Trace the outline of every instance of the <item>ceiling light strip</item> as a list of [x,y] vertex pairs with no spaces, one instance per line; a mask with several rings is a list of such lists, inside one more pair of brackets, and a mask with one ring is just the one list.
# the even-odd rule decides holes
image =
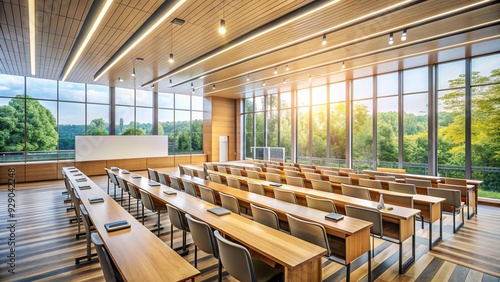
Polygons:
[[29,36],[30,42],[29,40],[30,50],[30,59],[31,75],[35,75],[36,73],[36,28],[35,24],[36,22],[35,11],[36,5],[35,0],[29,0],[28,3],[29,26]]
[[231,42],[208,53],[191,62],[184,66],[182,66],[178,69],[163,75],[142,85],[143,87],[152,84],[186,70],[202,63],[210,59],[237,47],[247,42],[259,37],[288,24],[324,9],[340,1],[341,0],[332,0],[328,1],[316,1],[309,4],[282,17],[256,29],[236,39]]
[[[88,15],[71,51],[67,61],[63,69],[63,75],[61,79],[63,81],[65,81],[92,37],[103,18],[106,13],[113,2],[113,0],[106,0],[104,1],[100,0],[98,1],[94,1],[91,7]],[[70,63],[68,66],[68,61]]]
[[146,21],[118,50],[101,68],[94,76],[94,81],[98,80],[104,74],[137,45],[161,24],[176,11],[179,7],[183,5],[187,0],[180,0],[176,2],[172,1],[165,1]]

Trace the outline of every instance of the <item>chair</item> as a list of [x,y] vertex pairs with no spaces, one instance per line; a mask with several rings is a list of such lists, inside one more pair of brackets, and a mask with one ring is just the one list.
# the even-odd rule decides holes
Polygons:
[[331,167],[327,166],[316,166],[316,168],[315,166],[316,170],[323,171],[331,171]]
[[233,196],[220,192],[219,191],[219,195],[221,200],[221,206],[224,208],[229,210],[234,213],[239,215],[240,213],[240,208],[238,200]]
[[223,184],[222,180],[220,175],[216,174],[214,174],[210,173],[209,176],[209,180],[213,182],[220,183],[218,184]]
[[253,220],[257,222],[265,225],[272,228],[279,230],[279,220],[277,215],[274,211],[264,208],[251,204],[250,203],[253,219]]
[[352,184],[351,179],[352,178],[340,176],[329,176],[329,181],[332,182],[342,184]]
[[226,166],[222,165],[217,165],[217,170],[218,172],[227,173],[227,171]]
[[425,188],[432,187],[432,184],[430,180],[426,180],[416,179],[406,178],[406,184],[412,184],[416,186],[417,187],[421,187]]
[[262,185],[257,183],[249,182],[247,183],[249,192],[256,193],[256,194],[265,195],[265,191]]
[[352,179],[370,179],[370,176],[367,174],[362,174],[352,173],[348,173],[348,177]]
[[298,204],[296,197],[294,193],[295,192],[280,189],[274,188],[274,197],[275,199],[291,203],[296,204]]
[[389,194],[381,193],[380,196],[383,196],[384,203],[386,204],[410,208],[414,208],[413,200],[413,196],[411,195],[401,195]]
[[203,200],[212,204],[217,205],[215,194],[213,190],[207,187],[199,185],[200,197]]
[[299,176],[298,172],[294,170],[285,169],[283,170],[285,175],[285,176],[289,176],[298,177]]
[[148,178],[153,181],[157,182],[159,181],[157,176],[155,170],[151,169],[152,168],[147,168],[148,174]]
[[160,183],[165,185],[170,186],[170,183],[169,178],[166,174],[162,172],[158,172],[158,179]]
[[385,172],[381,172],[369,170],[362,170],[363,175],[364,174],[367,174],[371,176],[369,177],[382,176],[387,176],[387,173]]
[[301,187],[305,187],[304,179],[300,177],[286,176],[286,183],[287,185],[291,185]]
[[322,178],[320,174],[312,172],[304,172],[305,178],[307,179],[314,180],[312,179],[317,180],[322,180]]
[[247,177],[249,178],[256,179],[260,179],[259,173],[256,171],[252,171],[248,170],[246,171],[247,173]]
[[79,239],[80,235],[81,236],[86,234],[83,232],[81,232],[81,218],[80,209],[78,208],[81,203],[81,201],[78,193],[75,189],[74,187],[70,186],[70,190],[69,191],[71,200],[73,201],[74,209],[75,214],[77,223],[77,230],[76,239]]
[[390,182],[394,182],[396,181],[396,177],[394,176],[386,176],[376,175],[374,176],[375,180],[377,180]]
[[281,178],[279,174],[269,173],[265,173],[265,177],[266,181],[278,183],[281,183]]
[[[135,200],[136,198],[136,212],[137,212],[135,216],[137,218],[141,217],[140,215],[139,217],[139,203],[141,200],[141,195],[138,191],[136,187],[131,183],[127,183],[129,189],[128,189],[130,196],[132,196]],[[144,218],[144,206],[142,205],[141,204],[142,208],[142,218]]]
[[80,203],[79,207],[82,217],[85,229],[86,239],[86,241],[87,255],[82,257],[76,258],[75,261],[76,264],[79,264],[81,260],[87,259],[87,263],[91,261],[93,257],[97,256],[97,253],[92,254],[91,251],[91,234],[93,225],[91,221],[87,211],[84,205]]
[[304,173],[315,173],[315,169],[311,168],[304,167],[300,167],[301,172]]
[[349,185],[345,184],[341,184],[341,188],[342,192],[343,195],[362,199],[369,200],[371,201],[371,197],[368,189],[357,186]]
[[329,181],[317,180],[311,180],[312,188],[315,190],[323,191],[328,192],[334,192],[331,184]]
[[[162,204],[160,203],[156,204],[153,200],[149,192],[142,190],[140,190],[141,197],[141,201],[144,207],[152,211],[157,213],[157,219],[156,223],[157,227],[157,235],[159,238],[160,234],[161,227],[160,220],[161,220],[160,216],[161,210],[166,210],[166,207]],[[144,226],[144,215],[142,218],[142,223]],[[154,231],[156,230],[152,230],[150,231]]]
[[182,230],[182,251],[181,255],[186,255],[190,252],[185,248],[187,248],[186,241],[186,233],[190,231],[185,215],[177,208],[168,204],[166,204],[166,206],[168,213],[171,225],[170,238],[170,247],[175,250],[176,250],[177,252],[178,248],[177,249],[173,247],[173,240],[174,236],[173,227],[175,226],[177,229]]
[[241,176],[242,174],[241,175],[241,170],[238,168],[232,168],[231,166],[230,171],[232,175]]
[[449,178],[445,178],[444,184],[458,185],[465,186],[467,185],[467,180],[465,179]]
[[226,271],[237,280],[244,281],[284,281],[283,272],[282,272],[259,260],[250,256],[250,254],[246,248],[236,243],[230,241],[222,237],[218,230],[214,231],[214,232],[219,252],[220,260]]
[[[116,176],[117,181],[119,185],[117,185],[121,188],[120,205],[124,206],[123,205],[123,191],[128,192],[128,186],[123,178],[119,176]],[[128,206],[128,210],[130,213],[130,195],[129,193]]]
[[109,282],[114,281],[124,281],[121,275],[113,261],[111,259],[108,252],[105,247],[98,233],[95,232],[91,234],[91,239],[95,246],[100,265],[104,275],[105,281]]
[[254,166],[253,171],[258,172],[263,172],[263,171],[261,167],[255,167]]
[[279,169],[275,168],[270,168],[269,166],[266,170],[267,173],[278,174],[279,174]]
[[204,170],[196,170],[197,176],[197,177],[202,179],[206,179],[206,175]]
[[367,187],[372,188],[378,189],[382,189],[382,185],[380,180],[375,180],[360,178],[358,181],[359,186]]
[[475,192],[471,190],[468,189],[467,186],[463,185],[445,184],[438,183],[438,188],[446,189],[459,190],[461,194],[461,201],[464,201],[467,206],[467,211],[468,219],[470,219],[470,207],[475,205],[471,204],[471,202],[475,200]]
[[306,202],[308,207],[311,208],[327,212],[332,212],[337,213],[337,210],[335,205],[333,201],[332,200],[317,198],[306,195]]
[[229,177],[227,177],[226,180],[227,182],[227,186],[238,189],[241,189],[241,185],[239,180],[235,178]]
[[393,182],[389,182],[389,190],[392,191],[408,194],[417,194],[416,188],[414,184],[409,184]]
[[305,169],[309,168],[313,168],[312,167],[311,165],[303,164],[298,164],[298,165],[300,169],[307,168]]
[[197,197],[196,189],[195,188],[193,183],[189,181],[183,181],[184,191],[188,194],[192,196]]
[[338,172],[339,170],[339,172],[348,173],[355,173],[355,170],[354,169],[346,168],[339,168]]
[[107,194],[110,195],[109,192],[109,184],[112,183],[114,187],[114,193],[113,198],[116,198],[116,188],[118,184],[117,180],[116,179],[116,175],[110,170],[106,170],[108,177]]
[[204,163],[205,166],[207,170],[215,171],[215,169],[213,165],[208,163]]
[[324,175],[340,176],[338,175],[340,174],[336,171],[330,170],[321,170],[321,174]]
[[[217,245],[212,228],[204,222],[197,220],[193,218],[188,214],[185,215],[188,224],[192,239],[195,245],[194,264],[195,268],[197,268],[197,252],[198,248],[204,252],[212,255],[218,259],[219,257]],[[220,282],[222,279],[222,266],[219,260],[218,267],[218,276]]]
[[[442,204],[452,208],[453,220],[453,232],[456,233],[464,224],[464,207],[465,203],[461,201],[461,194],[460,190],[456,190],[437,188],[428,188],[428,195],[431,196],[444,198],[446,199]],[[461,212],[462,216],[462,223],[456,228],[456,220],[455,218],[456,212]],[[441,212],[442,213],[443,209],[442,207]]]
[[188,175],[189,176],[194,177],[193,170],[189,168],[184,167],[184,174]]
[[181,180],[180,180],[176,177],[170,176],[170,187],[175,189],[179,191],[183,190],[182,189],[182,184]]

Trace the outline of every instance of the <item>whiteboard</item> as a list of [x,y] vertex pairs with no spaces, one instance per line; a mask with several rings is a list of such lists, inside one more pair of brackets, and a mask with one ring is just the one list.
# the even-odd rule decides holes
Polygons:
[[75,161],[106,160],[155,157],[163,157],[168,156],[168,136],[121,136],[75,136]]

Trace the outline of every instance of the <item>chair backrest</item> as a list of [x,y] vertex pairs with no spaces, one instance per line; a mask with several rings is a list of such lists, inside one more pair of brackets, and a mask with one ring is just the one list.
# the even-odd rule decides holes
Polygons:
[[136,187],[131,183],[127,183],[128,187],[128,191],[133,198],[137,199],[141,199],[141,196]]
[[394,176],[386,176],[376,175],[374,176],[375,180],[385,181],[389,182],[394,181],[392,182],[396,181],[396,177]]
[[449,178],[445,178],[445,184],[457,185],[466,186],[467,184],[467,180],[465,179]]
[[331,182],[343,184],[352,184],[351,178],[347,177],[339,176],[329,176],[329,181]]
[[367,200],[371,200],[371,197],[368,189],[362,187],[344,184],[341,184],[341,188],[342,192],[343,195],[358,198]]
[[416,179],[406,178],[406,183],[408,184],[412,184],[416,186],[417,187],[423,187],[425,188],[432,187],[432,184],[430,180]]
[[210,173],[209,176],[209,180],[213,182],[220,183],[218,184],[223,184],[222,180],[220,175],[216,174],[214,174]]
[[239,189],[241,189],[241,185],[239,180],[235,178],[230,177],[226,177],[227,185],[227,186]]
[[339,172],[348,173],[354,173],[355,171],[354,169],[346,168],[339,168],[338,172],[339,170]]
[[252,163],[255,164],[253,165],[262,169],[262,168],[266,166],[262,163],[256,162]]
[[140,190],[141,197],[141,201],[144,206],[145,207],[150,210],[154,212],[156,212],[156,208],[152,198],[148,191]]
[[105,281],[123,281],[123,278],[121,277],[109,255],[98,233],[95,232],[90,235],[91,236],[91,240],[94,244],[98,257],[100,265],[104,275]]
[[359,186],[374,188],[378,189],[382,189],[382,185],[380,180],[374,180],[361,178],[358,180]]
[[315,171],[315,169],[306,167],[300,167],[301,172],[304,173],[314,173]]
[[169,178],[167,177],[165,173],[161,172],[158,172],[158,179],[160,183],[165,185],[170,186]]
[[127,185],[125,180],[121,177],[120,176],[116,176],[117,182],[118,182],[118,186],[122,189],[126,191],[128,191],[128,185]]
[[310,209],[311,208],[327,212],[333,212],[337,213],[337,210],[335,205],[333,201],[328,199],[317,198],[306,195],[306,199],[307,205]]
[[257,183],[249,182],[247,182],[249,192],[256,193],[256,194],[265,195],[265,191],[262,185]]
[[239,168],[235,168],[231,167],[230,170],[231,174],[234,175],[241,176],[241,170]]
[[333,192],[333,188],[330,182],[328,181],[316,180],[312,179],[314,180],[311,180],[312,188],[315,190],[317,190],[329,192]]
[[197,220],[193,218],[188,214],[186,214],[185,217],[187,221],[193,242],[199,249],[206,253],[212,254],[214,257],[218,258],[218,251],[217,244],[213,235],[213,231],[209,225],[204,222]]
[[384,194],[380,194],[381,196],[383,195],[383,199],[385,204],[400,206],[409,208],[413,208],[414,207],[413,202],[413,196],[408,194],[409,195],[402,195]]
[[156,174],[155,170],[151,169],[152,168],[147,168],[148,174],[148,178],[151,180],[158,182],[158,178]]
[[298,177],[299,176],[297,171],[295,170],[285,169],[283,170],[285,175],[288,176]]
[[279,220],[277,215],[274,211],[264,208],[256,206],[252,204],[250,204],[253,218],[253,220],[260,223],[275,229],[279,230]]
[[266,170],[267,173],[278,174],[279,174],[279,169],[275,168],[270,168],[269,166]]
[[170,187],[180,191],[182,190],[182,184],[181,180],[176,177],[170,176]]
[[207,170],[210,170],[215,171],[214,166],[213,164],[205,163],[205,166]]
[[312,168],[311,165],[305,164],[298,164],[298,165],[300,169],[307,168]]
[[466,196],[467,194],[468,189],[467,188],[465,185],[461,185],[447,184],[438,183],[438,188],[447,189],[458,190],[460,191],[462,196]]
[[340,176],[338,175],[340,174],[336,171],[330,170],[321,170],[321,174],[324,175]]
[[281,183],[281,179],[279,174],[269,173],[265,173],[265,177],[266,181],[274,182],[277,183]]
[[222,165],[217,165],[217,170],[218,172],[227,173],[227,171],[226,166]]
[[370,230],[371,233],[379,236],[383,235],[382,217],[380,211],[373,209],[364,208],[355,206],[345,205],[345,211],[347,216],[356,218],[364,220],[373,223],[373,224]]
[[316,170],[323,171],[331,171],[331,167],[327,166],[316,166]]
[[216,230],[214,234],[217,244],[219,252],[219,257],[222,264],[227,272],[236,279],[240,281],[257,281],[255,274],[251,256],[247,249],[239,244],[232,242],[222,237],[220,233]]
[[258,172],[262,172],[263,171],[261,167],[256,166],[256,167],[253,168],[253,171]]
[[184,172],[185,174],[190,176],[193,177],[194,175],[193,170],[189,168],[184,167]]
[[387,176],[387,173],[385,172],[381,172],[369,170],[362,170],[363,175],[364,174],[367,174],[374,177],[375,176]]
[[217,205],[214,191],[210,188],[203,186],[199,185],[200,197],[201,199],[212,204]]
[[327,250],[327,255],[330,256],[331,254],[331,250],[328,241],[325,228],[321,225],[313,222],[309,222],[292,216],[288,214],[286,214],[288,221],[291,235],[297,237],[301,239],[322,247]]
[[[167,209],[170,221],[172,225],[181,230],[188,231],[189,231],[189,228],[185,215],[177,208],[168,204],[166,204]],[[173,236],[173,234],[170,235]]]
[[370,176],[367,174],[362,174],[352,173],[348,173],[348,176],[353,179],[370,179]]
[[311,179],[318,180],[322,180],[322,178],[320,174],[312,172],[304,172],[305,178],[308,179],[313,180]]
[[430,196],[438,197],[447,199],[442,203],[445,205],[456,207],[460,207],[461,205],[461,194],[459,190],[446,189],[440,188],[427,188],[428,194]]
[[260,179],[259,173],[256,171],[252,171],[248,170],[246,171],[247,173],[247,177],[249,178],[256,179]]
[[416,188],[414,184],[410,184],[393,182],[389,182],[388,184],[389,186],[389,190],[392,191],[409,194],[415,194],[417,193]]
[[89,216],[87,211],[84,205],[82,204],[79,205],[80,213],[82,215],[83,221],[85,228],[87,234],[90,234],[91,230],[92,223]]
[[118,183],[116,179],[116,175],[111,171],[110,170],[106,170],[106,171],[108,175],[109,181],[111,181],[114,185],[118,185]]
[[188,194],[192,196],[197,197],[196,189],[195,188],[193,183],[189,181],[183,181],[184,191]]
[[294,192],[280,189],[274,188],[274,198],[280,200],[295,204],[297,204],[297,200],[295,195]]
[[179,174],[181,175],[185,174],[185,171],[183,166],[180,165],[178,166],[179,170]]
[[238,200],[234,196],[219,192],[219,194],[221,201],[221,206],[224,208],[229,210],[234,213],[239,214],[240,214],[240,208]]
[[304,179],[301,177],[286,176],[286,183],[287,185],[291,185],[301,187],[305,187]]

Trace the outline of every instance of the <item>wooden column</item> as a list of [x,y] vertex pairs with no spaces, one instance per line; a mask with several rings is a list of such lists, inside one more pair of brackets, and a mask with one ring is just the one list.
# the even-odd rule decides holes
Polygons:
[[204,98],[204,111],[203,134],[203,150],[207,157],[207,162],[214,162],[219,161],[219,136],[229,136],[229,141],[228,160],[235,160],[237,156],[236,153],[236,136],[235,127],[236,119],[235,114],[236,104],[234,99],[215,97]]

